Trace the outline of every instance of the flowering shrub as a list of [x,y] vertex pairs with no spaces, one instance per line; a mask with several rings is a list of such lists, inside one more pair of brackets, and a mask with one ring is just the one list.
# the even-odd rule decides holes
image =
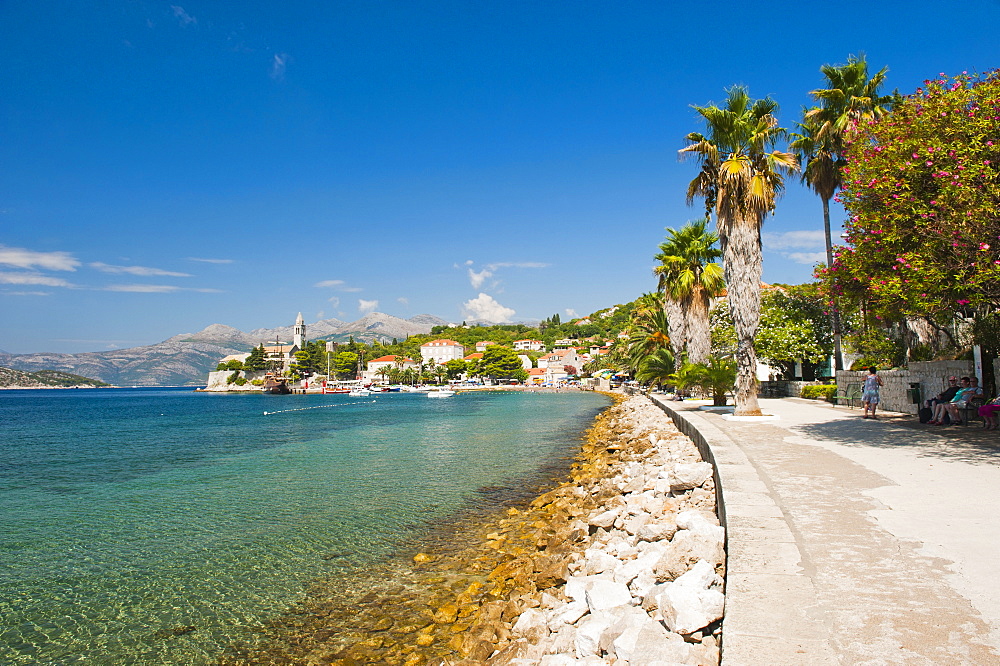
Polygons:
[[811,399],[823,399],[832,402],[837,390],[837,385],[805,385],[802,388],[800,397]]
[[1000,105],[1000,72],[995,70],[982,75],[939,76],[903,100],[884,119],[853,127],[850,137],[841,198],[849,214],[846,239],[849,246],[836,248],[832,267],[820,271],[834,293],[861,306],[873,319],[897,319],[904,315],[928,316],[943,322],[954,316],[989,313],[1000,305]]

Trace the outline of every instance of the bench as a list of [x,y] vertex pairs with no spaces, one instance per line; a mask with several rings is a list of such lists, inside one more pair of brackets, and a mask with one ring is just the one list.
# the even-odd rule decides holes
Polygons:
[[860,403],[862,395],[861,387],[861,383],[848,383],[843,392],[838,392],[833,398],[834,404],[842,404],[847,403],[849,407],[853,409],[856,404]]
[[982,396],[975,396],[966,406],[959,408],[962,420],[962,426],[967,425],[972,419],[980,420],[978,410],[984,403]]

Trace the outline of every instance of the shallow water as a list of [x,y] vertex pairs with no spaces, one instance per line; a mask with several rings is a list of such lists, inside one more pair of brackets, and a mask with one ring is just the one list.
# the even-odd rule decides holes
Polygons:
[[203,664],[234,643],[253,644],[258,626],[300,600],[312,581],[365,568],[418,541],[443,520],[487,509],[542,482],[577,451],[579,434],[609,401],[598,394],[481,393],[434,401],[415,394],[383,394],[361,399],[342,396],[199,395],[186,389],[0,391],[0,664]]

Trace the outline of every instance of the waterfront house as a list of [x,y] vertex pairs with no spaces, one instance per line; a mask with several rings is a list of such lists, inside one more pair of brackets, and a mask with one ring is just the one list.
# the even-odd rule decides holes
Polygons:
[[394,355],[387,355],[372,360],[367,363],[367,369],[362,372],[362,382],[369,383],[382,380],[383,376],[380,372],[385,368],[413,369],[417,369],[419,364],[415,361],[405,357]]
[[451,360],[461,360],[466,354],[464,346],[457,342],[449,339],[438,339],[421,345],[420,349],[422,360],[426,362],[432,360],[436,364],[444,364]]

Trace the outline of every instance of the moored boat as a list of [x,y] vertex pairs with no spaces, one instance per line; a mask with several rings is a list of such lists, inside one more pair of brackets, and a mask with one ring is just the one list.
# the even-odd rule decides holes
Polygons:
[[442,398],[454,396],[456,392],[448,389],[442,389],[434,388],[427,391],[427,397]]
[[262,387],[262,392],[266,394],[290,394],[291,390],[287,383],[287,379],[269,374],[264,377],[264,383]]

